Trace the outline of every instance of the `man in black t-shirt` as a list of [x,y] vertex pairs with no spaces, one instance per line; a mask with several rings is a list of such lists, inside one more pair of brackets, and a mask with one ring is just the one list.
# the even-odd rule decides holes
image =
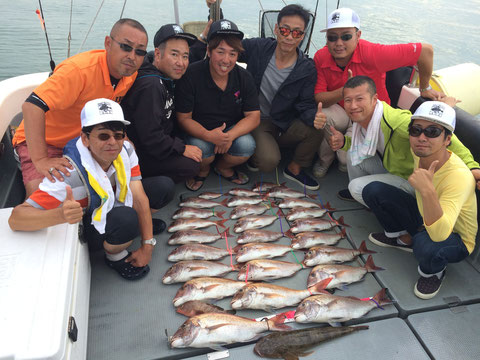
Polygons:
[[214,161],[216,154],[221,155],[216,164],[215,171],[228,180],[236,184],[244,184],[249,181],[246,175],[235,170],[234,167],[247,161],[255,150],[255,141],[249,133],[258,126],[260,119],[258,96],[253,78],[248,72],[236,64],[239,53],[243,50],[241,43],[243,36],[235,24],[228,20],[220,20],[212,24],[207,39],[208,44],[207,51],[208,58],[190,65],[184,76],[177,82],[175,92],[175,106],[179,123],[187,133],[186,144],[198,146],[202,151],[202,159],[199,175],[187,181],[186,185],[190,190],[195,191],[201,187],[210,170],[210,164]]

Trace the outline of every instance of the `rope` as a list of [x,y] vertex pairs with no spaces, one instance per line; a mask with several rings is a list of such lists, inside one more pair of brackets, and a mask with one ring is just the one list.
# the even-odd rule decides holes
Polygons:
[[71,57],[70,56],[71,42],[72,37],[71,34],[73,10],[73,0],[71,0],[70,14],[69,31],[67,39],[68,43],[67,52],[67,58]]
[[91,30],[92,29],[95,22],[101,9],[102,8],[105,1],[106,0],[102,0],[102,1],[93,20],[87,33],[78,51],[76,52],[78,53],[82,50],[83,46],[84,46],[87,39]]

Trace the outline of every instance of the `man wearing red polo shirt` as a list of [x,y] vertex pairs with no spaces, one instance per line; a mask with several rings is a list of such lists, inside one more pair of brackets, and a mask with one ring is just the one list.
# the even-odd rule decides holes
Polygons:
[[[414,43],[389,45],[377,44],[361,39],[360,20],[358,16],[351,8],[340,8],[332,12],[328,18],[327,28],[321,31],[326,32],[327,44],[315,54],[314,59],[317,71],[317,81],[315,89],[315,99],[317,103],[322,102],[323,106],[323,111],[327,116],[327,122],[334,125],[337,130],[345,133],[351,123],[343,108],[342,90],[345,83],[351,76],[366,75],[373,79],[377,88],[379,101],[390,102],[385,83],[386,72],[400,67],[417,65],[419,73],[421,95],[432,100],[439,100],[445,95],[432,89],[429,85],[433,67],[433,49],[431,45],[423,43]],[[313,173],[318,177],[324,176],[336,156],[324,138],[320,148],[320,159],[314,166]],[[340,165],[345,165],[345,152],[339,154]]]

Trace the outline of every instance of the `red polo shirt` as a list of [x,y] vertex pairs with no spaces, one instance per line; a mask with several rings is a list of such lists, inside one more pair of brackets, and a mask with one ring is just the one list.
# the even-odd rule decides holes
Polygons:
[[[366,75],[373,79],[376,85],[379,100],[384,101],[390,104],[390,99],[388,95],[385,83],[386,72],[404,66],[412,66],[416,64],[421,52],[421,43],[415,43],[386,45],[373,43],[360,39],[358,44],[349,62],[344,70],[337,66],[326,45],[315,53],[314,60],[317,71],[317,82],[315,88],[315,94],[328,91],[332,91],[344,86],[345,83],[348,79],[348,70],[351,69],[354,76],[361,75]],[[339,104],[343,107],[343,99]]]

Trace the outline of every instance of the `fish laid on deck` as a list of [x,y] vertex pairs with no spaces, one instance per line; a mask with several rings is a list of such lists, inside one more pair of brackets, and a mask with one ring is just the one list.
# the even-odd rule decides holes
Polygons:
[[314,198],[317,196],[315,195],[311,195],[307,194],[304,192],[300,192],[289,188],[284,186],[277,186],[267,191],[267,196],[269,197],[282,198],[282,199],[289,198],[300,198],[307,197]]
[[198,198],[209,200],[218,198],[222,196],[222,194],[221,193],[211,192],[204,192],[200,194],[199,193]]
[[294,249],[307,249],[315,246],[322,245],[336,245],[341,239],[346,237],[346,230],[342,228],[342,232],[333,234],[328,233],[309,231],[311,232],[302,232],[297,234],[292,238],[291,243],[291,247]]
[[252,260],[246,263],[240,270],[238,274],[238,280],[245,280],[247,275],[247,269],[248,271],[248,280],[272,280],[291,276],[304,267],[301,264],[283,261],[263,259],[259,259],[257,260]]
[[293,208],[297,207],[312,208],[321,208],[320,204],[304,199],[290,198],[284,198],[278,205],[279,208]]
[[228,229],[223,232],[223,233],[219,234],[219,233],[216,234],[205,231],[199,230],[190,230],[178,231],[171,236],[168,241],[168,245],[186,244],[191,243],[210,243],[215,241],[221,238],[226,234],[228,235]]
[[245,205],[251,205],[258,204],[264,200],[260,197],[256,197],[238,196],[234,196],[229,199],[225,199],[226,203],[225,201],[226,206],[231,207],[233,207]]
[[219,226],[225,228],[224,224],[228,219],[219,220],[217,221],[202,219],[178,219],[171,223],[167,230],[169,232],[173,232],[185,230],[191,230],[213,226]]
[[260,193],[265,193],[271,189],[276,187],[280,187],[288,188],[285,186],[285,182],[281,184],[274,183],[268,182],[263,182],[259,183],[256,183],[253,188],[252,190],[255,192]]
[[335,326],[340,322],[344,322],[353,319],[360,318],[373,309],[391,303],[391,300],[386,295],[385,289],[381,289],[373,298],[361,299],[350,297],[345,297],[327,294],[316,295],[303,300],[301,304],[297,307],[295,315],[295,321],[301,323],[314,322],[329,323]]
[[351,261],[361,254],[366,254],[375,253],[375,251],[368,250],[366,247],[365,241],[363,241],[358,249],[349,249],[327,246],[319,246],[310,248],[306,253],[304,259],[303,263],[307,266],[313,266],[323,264],[333,264],[346,262]]
[[[197,197],[190,197],[180,202],[179,206],[184,207],[202,208],[204,209],[209,208],[213,208],[219,206],[225,206],[224,202],[220,203],[201,198]],[[224,199],[225,202],[228,199]]]
[[238,290],[245,286],[245,282],[223,278],[209,277],[200,277],[188,281],[178,290],[173,300],[173,304],[175,307],[179,306],[188,301],[195,300],[217,300],[234,295]]
[[317,208],[309,208],[297,207],[299,208],[294,208],[289,211],[286,216],[287,221],[293,221],[298,219],[302,219],[317,218],[322,217],[326,212],[327,214],[327,209]]
[[282,232],[276,232],[265,230],[246,230],[236,240],[238,244],[243,244],[255,242],[270,242],[275,241],[285,236]]
[[328,230],[336,226],[345,225],[344,220],[343,222],[343,215],[338,221],[313,218],[314,219],[299,219],[294,221],[289,229],[288,233],[297,233],[309,231],[319,231]]
[[235,196],[248,197],[258,197],[258,192],[255,192],[255,191],[243,188],[234,188],[229,190],[228,194]]
[[326,289],[337,288],[356,282],[361,281],[368,272],[373,272],[383,270],[383,268],[377,267],[374,263],[373,258],[370,254],[364,267],[358,267],[346,265],[330,264],[315,266],[311,271],[306,282],[308,287],[315,285],[317,283],[326,279],[331,279]]
[[260,259],[279,257],[284,255],[293,250],[290,246],[278,244],[262,243],[246,243],[248,244],[238,245],[234,248],[236,255],[236,262],[241,263],[246,262],[251,260]]
[[234,226],[234,233],[240,233],[246,230],[262,228],[270,225],[279,218],[277,216],[269,215],[264,215],[262,216],[250,216],[244,217],[239,219]]
[[233,270],[230,266],[219,262],[198,260],[193,260],[191,261],[181,261],[171,266],[167,271],[162,280],[163,284],[169,284],[181,282],[185,282],[194,278],[209,276],[217,276],[221,277]]
[[225,211],[214,211],[205,209],[186,207],[182,207],[174,213],[172,217],[174,220],[179,219],[193,219],[191,218],[200,219],[204,219],[215,216],[223,219],[223,215],[225,214]]
[[[355,327],[323,327],[309,328],[284,332],[277,332],[265,336],[257,342],[254,348],[254,353],[261,357],[294,360],[298,360],[300,356],[303,357],[313,353],[308,351],[319,343],[343,336],[361,330],[367,330],[370,326],[357,326]],[[322,356],[317,357],[322,359]]]
[[241,288],[233,297],[231,301],[231,305],[233,309],[257,309],[269,311],[285,307],[297,305],[304,299],[315,294],[320,294],[325,292],[324,289],[327,285],[330,279],[327,279],[308,289],[300,290],[296,290],[277,285],[262,283],[250,283]]
[[230,214],[230,219],[236,219],[241,218],[247,216],[257,215],[261,215],[265,213],[269,208],[269,206],[260,204],[261,205],[244,205],[235,207]]
[[183,261],[188,260],[218,260],[229,255],[229,253],[227,250],[215,247],[197,243],[193,243],[191,244],[185,244],[177,248],[171,252],[168,256],[168,261],[175,262]]
[[237,312],[234,310],[226,310],[218,306],[210,304],[196,300],[192,300],[194,301],[189,301],[183,304],[176,309],[177,313],[190,317],[203,314],[210,313],[219,313],[234,314]]
[[281,331],[290,330],[291,328],[283,323],[283,319],[269,319],[265,321],[258,321],[234,315],[233,314],[204,314],[195,316],[188,319],[169,340],[172,348],[195,347],[210,347],[235,343],[252,341],[259,338],[261,333],[268,331]]

